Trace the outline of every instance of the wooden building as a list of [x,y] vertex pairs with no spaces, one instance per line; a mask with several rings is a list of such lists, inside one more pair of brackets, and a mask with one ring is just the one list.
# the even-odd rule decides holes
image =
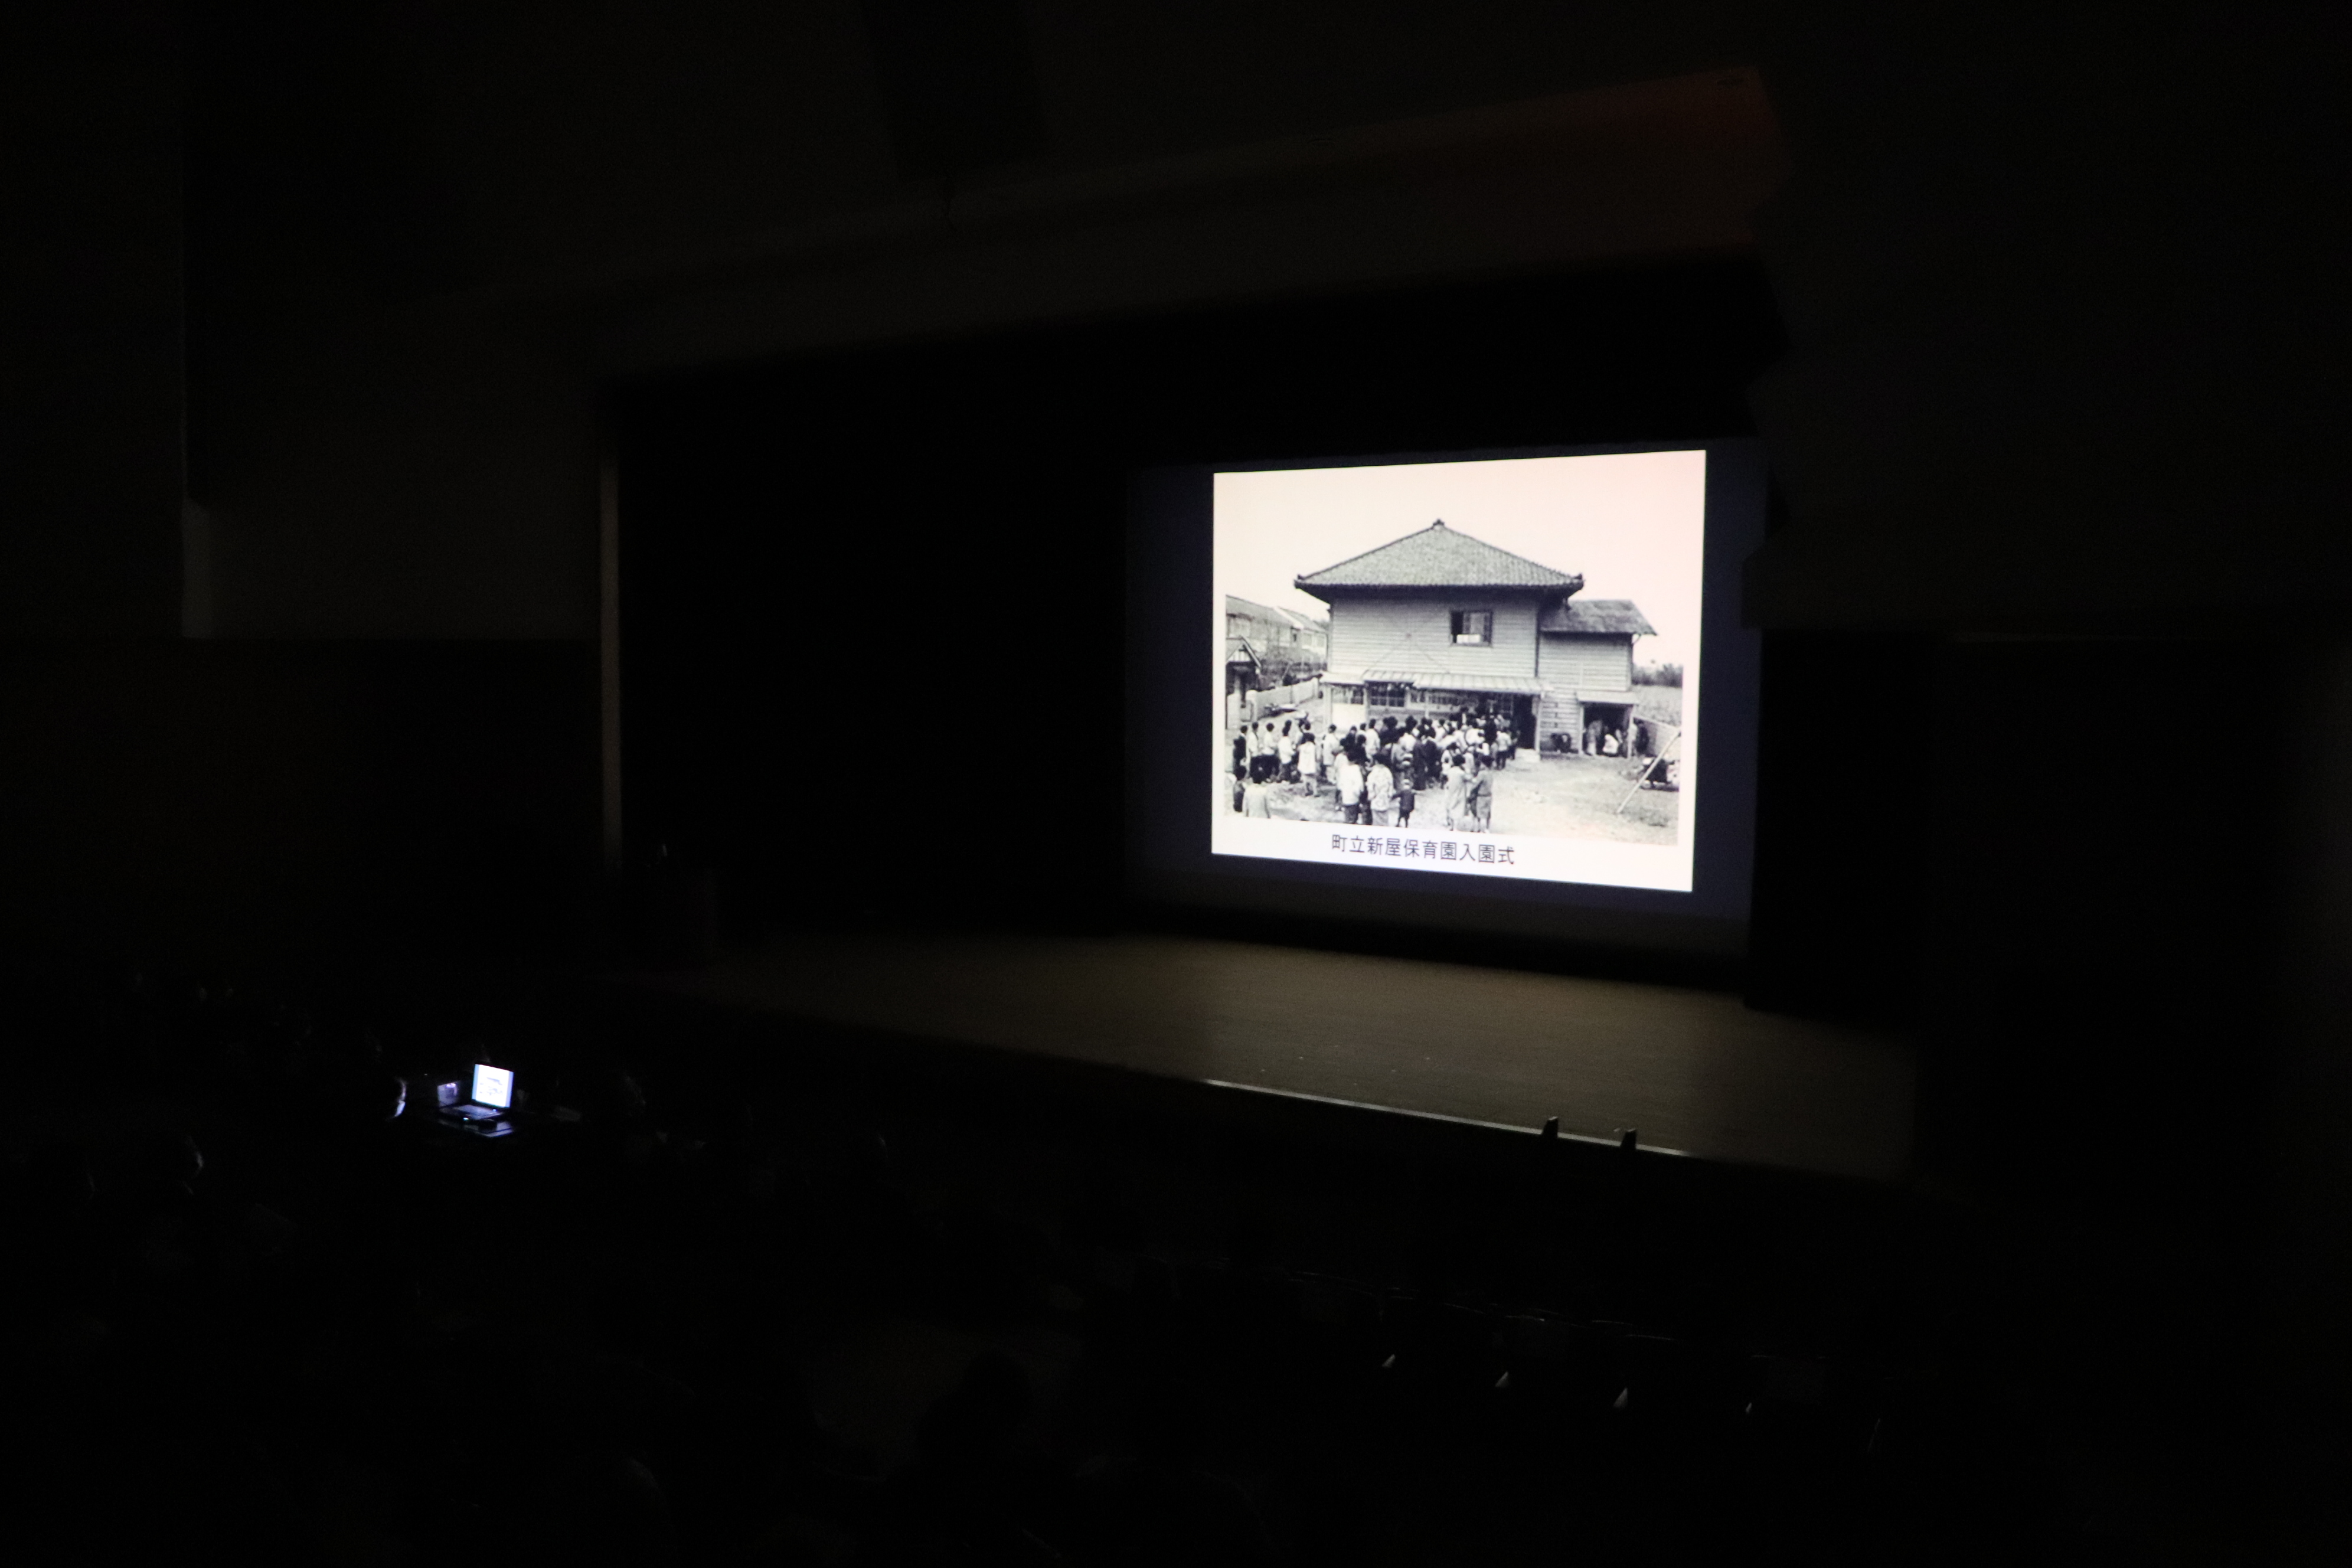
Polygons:
[[1248,638],[1267,663],[1320,668],[1327,656],[1328,623],[1290,610],[1267,605],[1230,594],[1226,597],[1226,637]]
[[1633,638],[1655,631],[1628,600],[1577,600],[1584,578],[1521,557],[1449,528],[1441,520],[1416,532],[1297,580],[1296,587],[1331,605],[1326,688],[1333,721],[1344,725],[1388,716],[1426,717],[1463,710],[1493,714],[1507,723],[1521,745],[1549,752],[1578,750],[1589,721],[1628,733],[1635,702]]

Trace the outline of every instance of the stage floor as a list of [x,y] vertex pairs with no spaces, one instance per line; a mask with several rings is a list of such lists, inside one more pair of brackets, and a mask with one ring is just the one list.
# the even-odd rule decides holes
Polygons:
[[1698,991],[1396,959],[1162,936],[855,938],[788,940],[660,984],[709,1004],[937,1041],[962,1042],[1250,1091],[1277,1093],[1534,1132],[1556,1115],[1563,1136],[1612,1141],[1632,1127],[1646,1149],[1878,1181],[1900,1179],[1909,1163],[1916,1068],[1910,1047],[1891,1037],[1753,1012],[1731,996]]

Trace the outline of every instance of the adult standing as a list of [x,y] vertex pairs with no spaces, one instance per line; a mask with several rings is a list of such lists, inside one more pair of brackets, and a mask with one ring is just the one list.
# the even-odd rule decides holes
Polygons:
[[1395,826],[1397,804],[1393,772],[1383,752],[1375,756],[1366,776],[1367,801],[1370,821],[1378,826]]
[[1363,822],[1364,771],[1354,748],[1345,748],[1335,773],[1339,802],[1345,822],[1351,825]]
[[1319,792],[1321,761],[1318,748],[1310,729],[1305,731],[1297,749],[1296,761],[1297,776],[1302,786],[1302,793],[1311,798]]
[[1269,800],[1274,770],[1263,757],[1253,761],[1249,780],[1244,788],[1244,815],[1247,817],[1271,818]]
[[1413,766],[1415,784],[1418,789],[1429,789],[1436,783],[1441,752],[1433,731],[1424,731],[1418,737],[1413,751]]
[[1467,758],[1458,750],[1450,750],[1445,756],[1444,773],[1444,826],[1450,830],[1466,830],[1470,806],[1471,784]]

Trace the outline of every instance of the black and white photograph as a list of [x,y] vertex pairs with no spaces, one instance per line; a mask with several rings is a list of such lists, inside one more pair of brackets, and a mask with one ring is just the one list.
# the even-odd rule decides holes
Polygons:
[[1687,891],[1690,888],[1706,454],[1690,450],[1219,472],[1214,480],[1214,573],[1219,628],[1211,802],[1213,853]]

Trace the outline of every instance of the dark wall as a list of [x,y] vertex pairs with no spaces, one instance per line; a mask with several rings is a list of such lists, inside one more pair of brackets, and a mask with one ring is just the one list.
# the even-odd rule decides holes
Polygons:
[[2078,632],[2126,615],[2156,626],[2274,630],[2281,614],[2352,595],[2352,534],[2342,528],[2342,470],[2329,455],[2346,414],[2352,315],[2338,279],[2352,248],[2335,188],[2352,127],[2337,82],[2352,63],[2352,34],[2339,7],[2157,0],[2131,10],[1992,1],[1889,7],[1818,0],[1789,8],[1763,72],[1790,148],[1791,175],[1757,218],[1759,244],[1786,316],[1792,353],[1756,387],[1756,404],[1795,523],[1750,565],[1749,606],[1777,625],[2020,625]]
[[[507,690],[510,658],[588,676],[574,647],[490,653],[491,638],[585,639],[595,608],[593,388],[611,318],[733,270],[775,235],[938,195],[892,161],[888,91],[856,8],[707,5],[431,13],[396,3],[311,9],[271,0],[103,0],[5,25],[6,197],[21,226],[9,253],[0,374],[0,634],[131,640],[72,652],[21,650],[9,697],[32,726],[9,763],[27,827],[8,902],[21,930],[170,946],[331,945],[320,901],[377,873],[426,882],[480,858],[404,852],[403,792],[350,784],[399,773],[402,734],[419,732],[451,841],[514,838],[509,801],[473,782],[527,771],[551,790],[551,819],[579,810],[576,735]],[[1445,376],[1475,376],[1491,408],[1516,382],[1566,407],[1581,396],[1554,349],[1514,357],[1525,310],[1468,304],[1458,333],[1433,307],[1325,355],[1335,367],[1267,373],[1262,347],[1229,334],[1215,353],[1164,326],[1139,361],[1107,337],[1065,351],[1047,333],[958,363],[910,350],[915,395],[876,369],[815,439],[890,467],[902,509],[939,518],[969,502],[905,468],[905,449],[945,443],[1000,467],[999,497],[1037,486],[1016,469],[1048,453],[1055,478],[996,520],[995,542],[940,537],[898,598],[969,619],[956,580],[987,584],[1039,527],[1077,539],[1115,510],[1116,463],[1068,467],[1070,450],[1178,453],[1226,445],[1249,421],[1214,415],[1242,395],[1285,420],[1283,446],[1482,439],[1493,420],[1439,418]],[[1023,8],[1041,117],[1027,166],[1060,174],[1739,62],[1753,30],[1739,5],[1693,4],[1668,19],[1622,3],[1558,11],[1515,3],[1465,12],[1395,10],[1358,29],[1223,9]],[[1013,902],[1036,915],[1073,889],[1109,889],[1106,865],[968,845],[972,872],[916,868],[908,849],[827,838],[814,885],[930,889],[916,901]],[[1032,551],[1074,608],[1052,635],[1116,661],[1109,559],[1081,545]],[[1515,225],[1471,170],[1446,222],[1476,247],[1509,253]],[[1278,236],[1216,288],[1241,294],[1303,276]],[[1149,230],[1097,235],[1107,278],[1150,270]],[[419,915],[400,943],[438,942],[433,899],[351,893],[347,903]],[[273,653],[161,652],[173,630],[279,642]],[[1709,393],[1739,424],[1735,387],[1770,355],[1738,348]],[[811,578],[872,579],[866,561],[802,545]],[[683,841],[709,834],[662,805],[656,767],[639,813]],[[340,651],[352,639],[448,639],[444,655]],[[829,492],[853,533],[875,500],[845,479]],[[576,714],[589,688],[548,676],[547,714]],[[1555,341],[1618,331],[1546,306]],[[753,857],[775,875],[811,862],[779,842]],[[1034,786],[973,762],[974,793]],[[1428,383],[1419,405],[1385,392],[1413,363]],[[1136,367],[1156,353],[1178,383],[1153,394]],[[1700,314],[1676,357],[1717,355]],[[695,635],[765,637],[750,614]],[[436,674],[435,658],[480,661],[480,680]],[[1058,422],[1090,433],[1073,444],[1040,432]],[[858,814],[827,800],[810,820]]]
[[[2080,1347],[2084,1403],[2133,1445],[2191,1413],[2204,1434],[2268,1435],[2283,1476],[2312,1454],[2343,1455],[2344,1364],[2330,1348],[2347,1311],[2347,1235],[2341,1176],[2314,1147],[2341,1144],[2352,1050],[2336,986],[2330,759],[2341,753],[2344,711],[2316,675],[2342,667],[2347,562],[2338,429],[2346,413],[2346,230],[2333,188],[2348,138],[2340,79],[2352,40],[2340,10],[2173,0],[2123,14],[2087,6],[1821,5],[1782,32],[1763,68],[1790,146],[1792,174],[1757,225],[1791,344],[1754,399],[1793,519],[1749,564],[1749,613],[1832,647],[1856,630],[1897,625],[1917,637],[1916,726],[1821,724],[1835,742],[1767,761],[1768,819],[1847,826],[1919,862],[1923,1152],[1994,1193],[2022,1237],[2017,1264]],[[1846,912],[1811,965],[1858,994],[1880,984],[1877,877],[1828,868],[1811,901]],[[2252,1415],[2244,1395],[2263,1384],[2289,1408],[2330,1413],[2303,1426]],[[2158,1491],[2201,1484],[2174,1458]]]
[[180,590],[183,71],[171,6],[104,0],[89,5],[12,7],[0,27],[0,191],[9,237],[0,251],[0,636],[100,635],[161,637],[178,629]]
[[639,855],[660,844],[719,868],[737,927],[865,911],[876,918],[1095,925],[1118,912],[1120,883],[1125,485],[1139,464],[1738,435],[1748,427],[1741,390],[1780,350],[1778,326],[1759,272],[1729,262],[1541,277],[803,359],[712,383],[638,387],[621,402],[625,750],[629,837]]
[[1758,826],[1747,991],[1752,1004],[1770,1009],[1867,1024],[1911,1024],[1921,997],[1930,847],[1941,799],[1936,761],[1937,638],[1922,633],[1775,631],[1765,633],[1758,769]]
[[19,947],[144,962],[373,966],[415,960],[494,965],[576,958],[583,951],[597,835],[594,652],[565,645],[157,642],[14,642],[0,647],[0,937]]

